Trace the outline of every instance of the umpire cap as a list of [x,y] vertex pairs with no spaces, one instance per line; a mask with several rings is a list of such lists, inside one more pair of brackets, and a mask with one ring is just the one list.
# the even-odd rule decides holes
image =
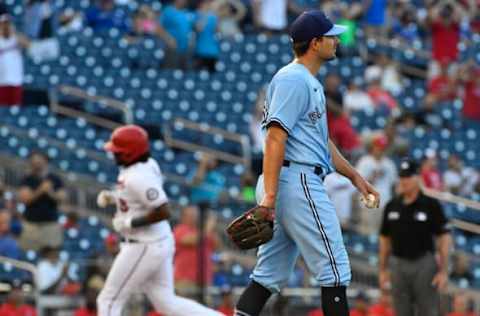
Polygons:
[[410,159],[404,159],[400,164],[399,173],[399,177],[410,177],[417,174],[418,172],[418,165],[414,160]]

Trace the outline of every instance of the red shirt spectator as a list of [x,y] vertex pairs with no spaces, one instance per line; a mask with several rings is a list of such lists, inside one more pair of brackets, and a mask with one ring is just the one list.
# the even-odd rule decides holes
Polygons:
[[442,73],[437,76],[431,79],[428,85],[428,89],[429,93],[435,95],[438,100],[453,100],[456,96],[455,86],[449,76],[446,69],[445,70],[445,65],[442,65]]
[[152,311],[150,312],[149,312],[147,316],[163,316],[163,315],[157,312],[153,311]]
[[432,189],[439,190],[443,190],[443,185],[441,175],[439,171],[435,169],[429,169],[425,170],[422,170],[421,175],[423,181],[426,187]]
[[392,308],[379,303],[371,306],[368,311],[368,316],[393,316],[395,315],[393,310]]
[[324,316],[324,315],[321,309],[319,308],[312,310],[306,315],[309,316]]
[[329,134],[331,138],[334,142],[341,150],[346,152],[350,152],[356,149],[360,146],[360,141],[358,136],[356,132],[351,125],[348,115],[338,115],[340,116],[332,115],[327,115],[328,123]]
[[23,89],[22,91],[23,75],[23,58],[21,48],[28,46],[28,41],[20,35],[16,34],[12,23],[8,14],[0,12],[0,105],[20,105],[22,101]]
[[425,154],[425,158],[422,162],[420,170],[420,174],[423,182],[426,187],[432,189],[436,190],[443,191],[444,187],[441,174],[438,169],[437,165],[437,161],[436,152],[432,149],[427,149]]
[[[182,213],[182,221],[174,228],[174,234],[176,245],[176,250],[174,262],[175,264],[175,271],[174,275],[175,281],[181,281],[190,282],[194,284],[198,284],[198,240],[199,236],[197,226],[198,211],[196,207],[190,207],[183,208]],[[211,259],[212,254],[216,246],[216,239],[213,233],[214,224],[209,224],[209,220],[207,220],[206,227],[206,238],[204,252],[207,259],[205,262],[205,280],[207,284],[210,284],[213,278],[213,263]]]
[[376,107],[378,107],[382,105],[387,106],[390,110],[396,108],[397,106],[397,102],[389,92],[378,85],[372,85],[372,86],[368,88],[367,92]]
[[23,304],[19,306],[15,306],[14,304],[5,303],[0,306],[0,315],[3,316],[35,316],[37,315],[35,310],[32,306],[25,304]]
[[234,308],[233,308],[229,306],[219,306],[217,310],[218,311],[222,313],[227,316],[234,316]]
[[84,307],[78,309],[74,312],[74,316],[97,316],[96,312],[90,310]]
[[353,309],[349,311],[351,312],[350,313],[349,316],[367,316],[368,314],[364,312],[358,311],[360,310]]
[[472,78],[465,83],[464,87],[463,110],[463,115],[467,118],[476,120],[480,120],[480,70],[477,70]]
[[445,22],[442,18],[433,22],[431,26],[432,36],[432,55],[435,60],[439,61],[444,60],[453,61],[457,60],[458,54],[458,45],[460,38],[460,24],[454,21],[449,22]]

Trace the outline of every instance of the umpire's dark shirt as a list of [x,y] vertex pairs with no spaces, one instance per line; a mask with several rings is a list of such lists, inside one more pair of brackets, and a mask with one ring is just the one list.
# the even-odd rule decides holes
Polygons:
[[[25,211],[24,216],[27,221],[34,222],[53,222],[57,221],[58,215],[57,205],[57,201],[53,198],[47,194],[43,194],[36,199],[36,200],[26,207]],[[49,174],[43,178],[33,175],[28,175],[22,180],[21,185],[29,187],[33,191],[37,189],[41,184],[43,180],[49,180],[52,182],[54,190],[56,191],[62,188],[63,184],[60,178],[53,174]]]
[[398,257],[405,259],[412,260],[419,258],[429,252],[434,252],[434,237],[444,233],[448,232],[447,225],[448,221],[439,202],[420,193],[417,199],[412,203],[407,205],[403,203],[403,197],[399,196],[394,198],[386,205],[380,232],[381,235],[390,237],[391,245],[392,255]]

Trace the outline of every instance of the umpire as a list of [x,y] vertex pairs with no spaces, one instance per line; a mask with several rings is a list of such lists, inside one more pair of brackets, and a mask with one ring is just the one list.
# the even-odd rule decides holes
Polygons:
[[[379,281],[381,289],[385,289],[391,284],[394,307],[396,316],[439,316],[439,292],[446,287],[448,280],[448,254],[451,243],[447,220],[440,203],[436,200],[424,195],[421,190],[417,164],[409,159],[401,162],[399,174],[399,195],[391,200],[386,206],[380,231],[380,240],[379,259],[380,268]],[[438,256],[438,261],[435,257],[435,249]]]

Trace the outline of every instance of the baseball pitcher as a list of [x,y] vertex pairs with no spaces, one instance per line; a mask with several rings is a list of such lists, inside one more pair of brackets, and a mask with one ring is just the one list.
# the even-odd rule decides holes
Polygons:
[[[259,205],[231,223],[227,230],[233,241],[241,248],[246,249],[260,244],[257,263],[251,276],[252,280],[238,301],[235,316],[258,316],[272,293],[277,292],[286,285],[299,254],[304,258],[308,268],[321,286],[322,308],[326,316],[348,316],[346,288],[352,278],[347,252],[344,245],[339,222],[333,205],[327,195],[323,182],[324,177],[335,170],[348,178],[373,208],[379,204],[379,193],[348,163],[329,139],[326,114],[326,103],[323,88],[316,76],[322,63],[335,58],[339,34],[345,31],[345,27],[333,24],[321,11],[313,10],[302,13],[293,23],[290,32],[296,59],[278,71],[269,85],[267,92],[262,125],[265,133],[263,175],[257,185],[257,201]],[[273,233],[271,237],[272,218],[267,212],[275,210]]]

